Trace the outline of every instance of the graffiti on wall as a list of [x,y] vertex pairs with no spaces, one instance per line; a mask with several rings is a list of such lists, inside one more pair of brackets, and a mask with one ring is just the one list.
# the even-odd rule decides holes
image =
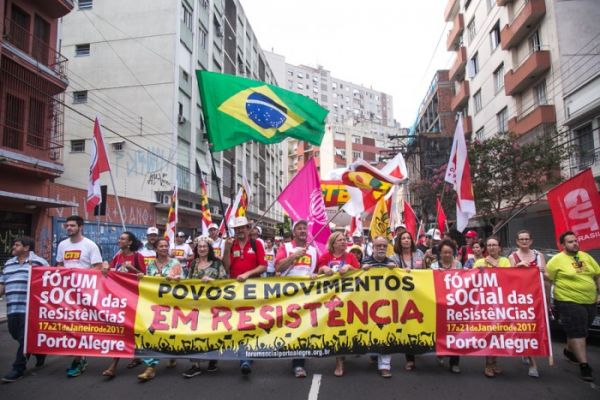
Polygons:
[[129,177],[136,176],[143,177],[142,182],[142,186],[147,185],[156,188],[169,188],[171,185],[169,180],[167,171],[169,166],[169,161],[174,157],[174,153],[166,149],[155,146],[151,146],[146,150],[138,149],[125,151],[116,153],[116,163],[122,168],[117,168],[116,177]]

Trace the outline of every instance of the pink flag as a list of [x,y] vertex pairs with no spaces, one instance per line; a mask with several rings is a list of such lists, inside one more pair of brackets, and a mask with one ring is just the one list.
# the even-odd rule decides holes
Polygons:
[[[320,180],[313,157],[305,163],[307,164],[297,173],[279,196],[277,200],[293,221],[304,219],[308,221],[308,242],[314,241],[321,253],[326,250],[326,242],[330,235],[330,229],[327,225],[327,217],[320,184]],[[319,236],[314,237],[320,231]]]
[[88,189],[86,204],[87,213],[91,213],[97,205],[101,203],[101,196],[99,179],[102,172],[110,171],[110,168],[100,128],[100,124],[98,119],[96,117],[94,127],[90,163]]

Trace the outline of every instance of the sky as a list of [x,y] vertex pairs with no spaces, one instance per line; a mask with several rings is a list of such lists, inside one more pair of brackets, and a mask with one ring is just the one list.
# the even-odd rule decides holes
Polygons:
[[331,71],[332,76],[393,95],[394,117],[404,127],[409,127],[414,123],[420,103],[424,97],[436,70],[450,67],[454,55],[446,51],[446,37],[450,26],[445,23],[443,14],[448,0],[426,0],[416,1],[394,0],[239,0],[262,49],[285,55],[287,63],[315,66],[319,64]]

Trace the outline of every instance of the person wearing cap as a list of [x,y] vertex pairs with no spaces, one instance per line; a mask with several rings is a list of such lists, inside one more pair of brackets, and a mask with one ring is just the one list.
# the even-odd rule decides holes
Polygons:
[[[230,226],[234,231],[236,237],[226,239],[225,243],[223,261],[226,268],[229,273],[231,278],[236,279],[241,283],[252,277],[259,277],[266,269],[265,253],[264,248],[261,242],[251,239],[249,235],[250,231],[249,223],[246,217],[241,216],[235,218]],[[247,375],[251,373],[251,360],[240,360],[240,368],[243,375]]]
[[189,244],[186,243],[186,239],[187,235],[183,232],[179,231],[175,237],[175,244],[171,250],[171,256],[178,260],[183,270],[183,275],[184,277],[188,276],[189,268],[194,258],[194,254],[192,249]]
[[352,243],[351,247],[355,245],[361,247],[363,256],[367,257],[371,255],[372,253],[372,244],[370,243],[365,243],[365,239],[363,235],[363,233],[358,230],[352,234]]
[[429,244],[429,248],[424,252],[425,256],[424,259],[428,269],[430,265],[438,259],[439,253],[438,245],[442,239],[440,230],[436,229],[430,229],[425,236],[430,239]]
[[158,228],[154,227],[149,227],[146,232],[146,237],[147,241],[144,244],[138,251],[143,257],[145,266],[146,268],[150,262],[156,258],[156,242],[159,236],[159,232]]
[[355,256],[359,263],[363,260],[363,249],[361,246],[354,244],[353,245],[349,247],[348,251]]
[[224,241],[219,235],[219,227],[216,223],[211,223],[208,227],[209,238],[211,239],[212,243],[214,254],[218,259],[222,260],[224,249]]
[[[316,247],[307,243],[308,233],[308,221],[301,219],[294,222],[292,228],[293,240],[288,243],[284,243],[277,251],[275,259],[275,270],[283,276],[306,276],[315,277],[316,269],[318,258],[318,253]],[[305,363],[305,359],[292,359],[292,369],[295,377],[300,378],[306,377]]]
[[460,248],[458,252],[460,261],[463,266],[467,264],[467,260],[474,259],[475,256],[472,248],[475,241],[477,240],[478,236],[477,232],[473,230],[470,230],[465,233],[464,237],[465,237],[466,244]]

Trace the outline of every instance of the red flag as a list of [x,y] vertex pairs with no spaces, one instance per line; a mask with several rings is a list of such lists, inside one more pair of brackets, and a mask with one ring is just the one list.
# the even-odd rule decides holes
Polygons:
[[404,224],[408,232],[412,235],[414,240],[417,241],[416,232],[417,226],[416,215],[414,211],[408,201],[404,201]]
[[437,211],[437,226],[439,230],[441,235],[443,235],[445,230],[446,222],[447,221],[445,213],[439,199],[436,199]]
[[596,186],[591,169],[588,169],[551,189],[546,196],[550,206],[555,228],[555,235],[558,246],[560,249],[559,236],[566,231],[572,230],[578,238],[580,250],[600,249],[600,195]]
[[89,178],[86,205],[87,212],[91,213],[97,205],[101,203],[101,195],[99,179],[102,172],[110,171],[110,167],[102,135],[98,118],[96,118],[95,121],[93,135],[89,173]]

